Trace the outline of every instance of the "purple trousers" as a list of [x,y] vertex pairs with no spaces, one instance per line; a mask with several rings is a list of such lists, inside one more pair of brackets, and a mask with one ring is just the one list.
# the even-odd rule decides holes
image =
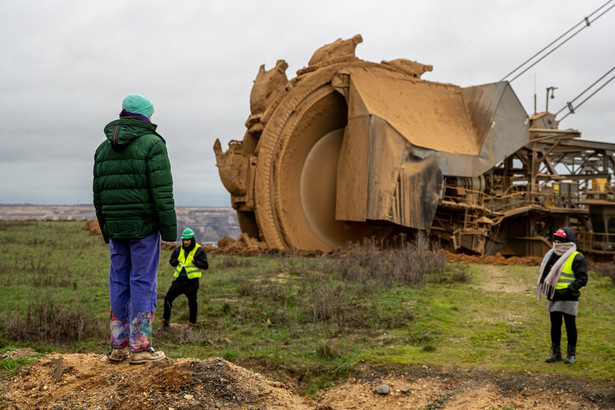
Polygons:
[[148,350],[151,346],[151,333],[157,301],[157,274],[160,255],[160,233],[155,233],[140,239],[110,239],[109,246],[111,264],[109,278],[111,313],[110,325],[111,331],[111,344],[114,349],[130,346],[130,350],[134,352]]

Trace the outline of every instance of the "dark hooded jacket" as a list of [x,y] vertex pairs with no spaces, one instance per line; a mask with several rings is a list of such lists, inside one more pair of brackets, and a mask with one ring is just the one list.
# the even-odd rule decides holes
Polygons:
[[[575,257],[571,266],[575,279],[568,287],[561,289],[557,289],[552,297],[548,297],[548,300],[558,301],[567,300],[578,301],[581,294],[580,289],[581,288],[587,285],[588,279],[588,275],[587,273],[588,269],[587,262],[583,255],[579,253]],[[553,266],[560,257],[554,253],[546,264],[543,274],[540,280],[541,284],[546,278],[546,277]]]
[[173,195],[172,176],[165,141],[156,131],[157,126],[147,121],[130,117],[124,117],[109,123],[104,129],[107,139],[97,149],[95,155],[93,187],[93,199],[97,217],[105,241],[122,238],[139,239],[159,231],[163,241],[176,241],[177,231],[176,216]]
[[[196,241],[195,238],[191,238],[190,246],[184,248],[183,244],[175,248],[169,260],[170,265],[173,267],[177,267],[179,263],[179,259],[180,252],[183,246],[185,255],[187,255],[193,250],[196,245]],[[192,261],[195,266],[202,270],[207,270],[209,266],[208,258],[205,250],[201,245],[196,251]],[[199,278],[188,279],[185,268],[182,268],[181,272],[176,280],[177,282],[186,284],[190,283],[194,284],[198,289],[199,282]]]

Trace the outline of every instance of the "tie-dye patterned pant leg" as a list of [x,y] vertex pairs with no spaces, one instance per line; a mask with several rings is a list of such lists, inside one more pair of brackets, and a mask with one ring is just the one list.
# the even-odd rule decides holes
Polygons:
[[135,352],[147,350],[151,347],[151,331],[156,308],[157,286],[157,271],[160,255],[160,234],[156,233],[141,239],[111,239],[109,244],[111,263],[109,280],[111,309],[111,344],[113,348],[121,348],[129,345],[131,351]]

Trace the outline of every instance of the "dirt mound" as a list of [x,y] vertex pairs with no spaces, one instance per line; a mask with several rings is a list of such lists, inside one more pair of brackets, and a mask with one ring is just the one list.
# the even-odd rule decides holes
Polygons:
[[444,254],[447,261],[451,263],[470,264],[495,265],[497,266],[510,265],[539,266],[541,262],[542,258],[529,256],[523,257],[519,257],[515,256],[511,257],[505,257],[501,254],[486,256],[480,256],[461,254],[456,254],[448,251],[444,251]]
[[8,408],[41,408],[45,409],[68,408],[131,408],[135,409],[156,408],[170,409],[191,408],[275,408],[312,409],[316,406],[311,400],[298,395],[291,386],[270,380],[258,374],[235,365],[222,359],[214,358],[206,360],[180,359],[169,359],[145,365],[113,364],[105,356],[96,354],[64,354],[54,353],[42,357],[37,363],[22,369],[20,375],[13,379],[10,388],[4,395],[4,401]]
[[83,228],[88,231],[90,235],[102,237],[102,233],[97,220],[89,220],[87,221],[86,222],[86,226]]
[[[611,386],[527,372],[521,375],[512,375],[477,369],[447,369],[424,366],[411,366],[403,373],[375,369],[368,366],[356,368],[345,382],[321,394],[315,399],[301,397],[290,385],[273,381],[262,375],[238,366],[219,358],[203,360],[189,359],[169,359],[145,365],[114,364],[109,362],[105,356],[96,354],[68,354],[52,353],[42,357],[34,364],[21,368],[19,375],[4,381],[0,407],[16,409],[33,408],[47,409],[68,408],[122,408],[147,409],[151,408],[174,409],[200,408],[287,409],[371,409],[375,408],[400,409],[433,408],[460,409],[509,408],[525,409],[580,408],[591,409],[612,408],[615,404],[615,389]],[[11,358],[35,354],[29,349],[21,355],[18,350],[11,352]]]
[[214,254],[239,255],[244,256],[262,256],[266,254],[270,251],[264,242],[260,242],[253,238],[249,237],[246,233],[241,233],[237,240],[227,237],[223,237],[217,242],[217,247],[209,245],[205,246],[207,252]]

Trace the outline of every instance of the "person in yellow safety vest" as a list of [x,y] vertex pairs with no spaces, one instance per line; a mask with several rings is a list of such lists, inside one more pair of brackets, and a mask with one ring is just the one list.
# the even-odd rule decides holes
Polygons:
[[175,268],[174,277],[176,278],[172,283],[164,299],[164,312],[162,321],[158,330],[163,331],[167,330],[169,326],[172,306],[173,302],[178,296],[183,294],[188,298],[189,312],[189,323],[187,331],[192,332],[196,324],[198,307],[197,300],[197,294],[199,287],[199,280],[202,270],[207,270],[209,266],[206,252],[202,246],[196,242],[194,231],[187,227],[183,232],[182,237],[182,245],[178,246],[173,252],[169,261],[170,265]]
[[554,233],[553,248],[547,252],[540,267],[537,285],[537,297],[545,296],[548,300],[548,310],[550,314],[552,353],[545,361],[551,363],[563,360],[560,346],[561,336],[562,318],[565,323],[568,344],[565,364],[574,364],[576,360],[576,351],[577,337],[576,318],[578,311],[578,301],[580,294],[579,289],[587,284],[588,279],[587,270],[587,262],[583,255],[578,251],[575,242],[575,231],[569,227],[561,227]]

